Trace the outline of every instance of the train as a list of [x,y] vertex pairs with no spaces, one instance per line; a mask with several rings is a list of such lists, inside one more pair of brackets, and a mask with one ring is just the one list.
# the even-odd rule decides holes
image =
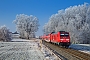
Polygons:
[[54,32],[51,33],[46,35],[45,34],[42,36],[40,36],[41,39],[47,42],[53,43],[61,46],[64,47],[68,48],[69,47],[71,43],[70,42],[70,37],[69,32],[61,31],[57,32],[56,33]]

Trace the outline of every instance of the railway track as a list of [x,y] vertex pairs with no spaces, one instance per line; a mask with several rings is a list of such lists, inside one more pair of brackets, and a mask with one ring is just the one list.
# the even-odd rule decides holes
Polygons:
[[46,46],[54,53],[60,58],[62,59],[60,60],[90,60],[90,55],[86,53],[85,53],[75,50],[68,48],[68,49],[58,46],[54,44],[49,43],[44,41],[41,42]]

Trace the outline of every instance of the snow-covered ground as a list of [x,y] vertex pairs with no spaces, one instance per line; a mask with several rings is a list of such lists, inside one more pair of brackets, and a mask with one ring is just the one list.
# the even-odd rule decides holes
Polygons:
[[58,57],[56,57],[52,52],[51,53],[49,49],[48,51],[48,47],[47,49],[44,45],[42,45],[39,39],[35,40],[31,40],[21,39],[13,39],[12,42],[0,42],[0,60],[59,60]]
[[90,44],[72,44],[68,47],[75,49],[76,50],[80,50],[78,51],[84,52],[90,54]]
[[21,39],[14,39],[10,41],[15,42],[28,42],[33,40]]

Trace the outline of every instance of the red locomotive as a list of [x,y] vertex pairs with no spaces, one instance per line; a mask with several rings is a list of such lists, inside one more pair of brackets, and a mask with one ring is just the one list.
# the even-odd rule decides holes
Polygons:
[[68,47],[69,47],[70,43],[70,38],[69,33],[70,32],[60,31],[56,33],[53,32],[47,35],[42,36],[41,38],[46,41],[48,42],[55,43],[61,46]]

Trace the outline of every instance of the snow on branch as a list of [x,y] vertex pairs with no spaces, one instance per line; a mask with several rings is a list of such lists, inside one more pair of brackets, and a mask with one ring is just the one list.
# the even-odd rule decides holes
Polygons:
[[23,38],[28,38],[29,39],[31,37],[35,37],[35,32],[37,32],[39,25],[39,23],[38,18],[32,15],[29,16],[24,14],[18,14],[20,15],[16,15],[16,19],[13,21],[16,25],[17,31],[21,34],[19,35]]
[[0,40],[3,41],[10,41],[12,39],[11,35],[12,33],[8,30],[10,29],[6,29],[8,28],[4,25],[0,27]]
[[63,30],[69,32],[70,32],[71,42],[74,43],[90,43],[90,4],[86,3],[85,3],[81,5],[71,6],[65,9],[57,11],[59,12],[57,13],[52,15],[49,19],[48,23],[44,25],[44,26],[43,30],[45,34],[47,34],[51,32],[56,32],[61,30],[62,31]]

